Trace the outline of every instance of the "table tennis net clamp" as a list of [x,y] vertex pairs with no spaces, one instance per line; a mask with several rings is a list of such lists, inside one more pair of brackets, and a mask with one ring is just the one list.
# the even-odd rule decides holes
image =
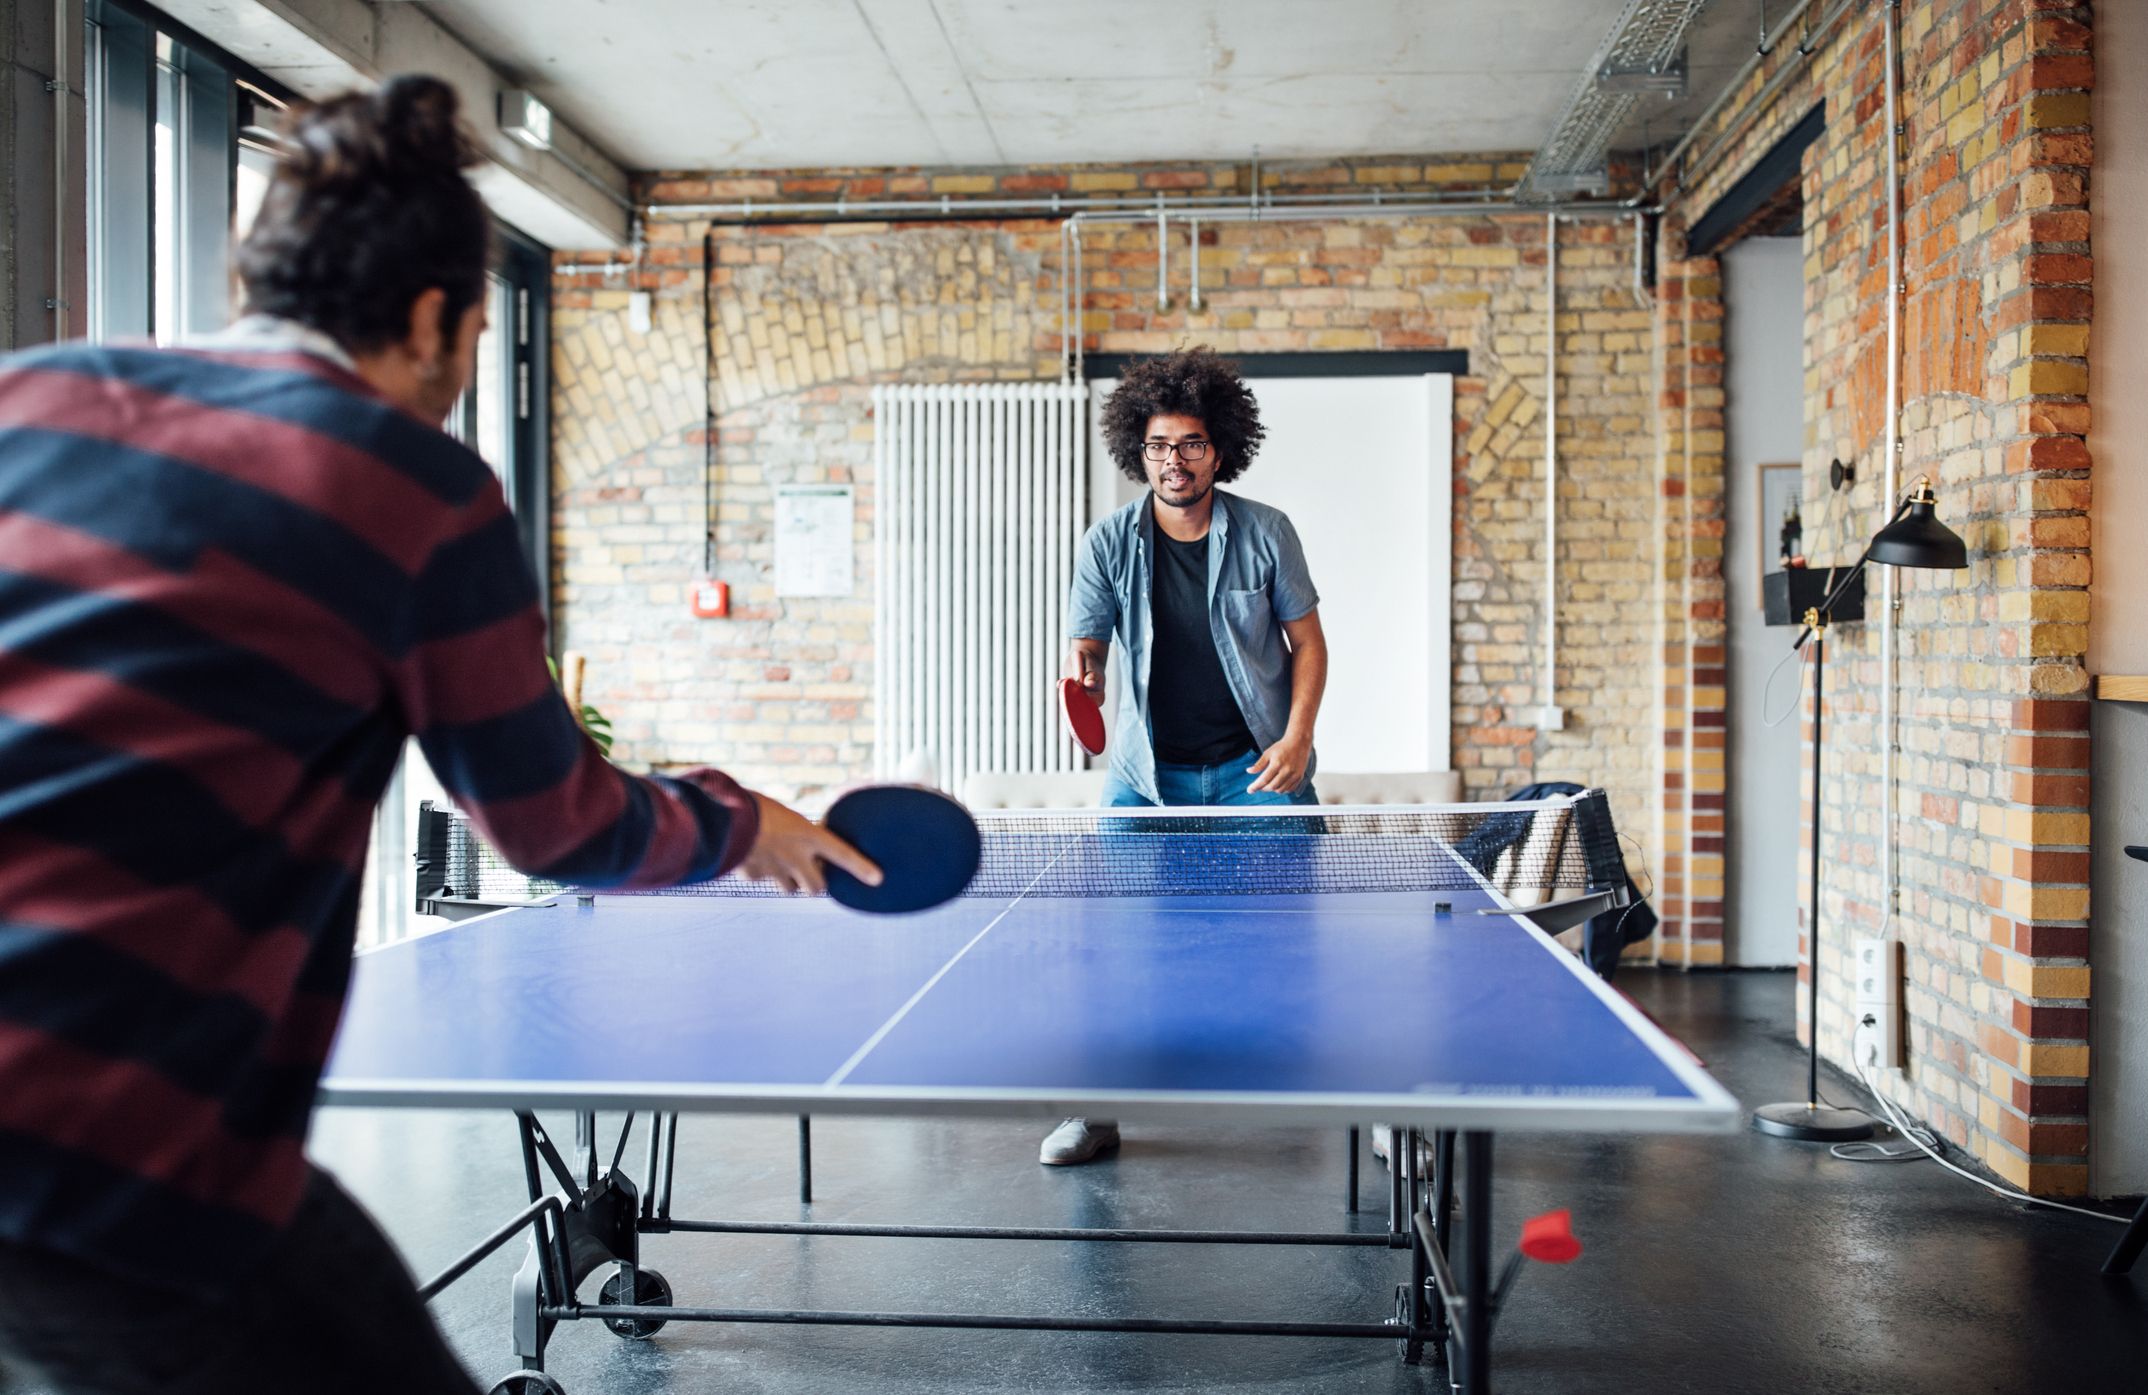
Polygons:
[[[1150,809],[989,811],[978,816],[983,852],[978,872],[963,894],[970,897],[1147,896],[1492,890],[1501,904],[1481,914],[1519,914],[1553,935],[1632,903],[1631,887],[1604,791],[1592,791],[1530,803],[1333,807],[1305,813],[1294,806],[1223,810]],[[420,914],[459,919],[588,889],[516,870],[483,841],[465,814],[426,801],[418,807],[413,908]],[[768,885],[726,878],[664,889],[652,894],[746,898],[783,895]],[[1153,855],[1148,839],[1170,839],[1168,858]]]

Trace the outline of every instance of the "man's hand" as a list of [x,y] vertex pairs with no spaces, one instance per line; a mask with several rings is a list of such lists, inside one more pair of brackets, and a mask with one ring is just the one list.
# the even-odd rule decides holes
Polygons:
[[1074,640],[1070,649],[1064,676],[1079,680],[1087,694],[1101,706],[1105,693],[1105,671],[1109,648],[1101,642],[1090,640]]
[[736,871],[749,879],[773,881],[790,893],[817,894],[825,889],[824,862],[842,868],[870,887],[882,882],[882,871],[853,847],[789,807],[756,792],[752,795],[759,809],[759,833],[752,847]]
[[1249,771],[1258,777],[1248,787],[1248,792],[1294,792],[1301,786],[1305,778],[1312,751],[1312,742],[1310,736],[1287,733],[1283,738],[1263,751]]

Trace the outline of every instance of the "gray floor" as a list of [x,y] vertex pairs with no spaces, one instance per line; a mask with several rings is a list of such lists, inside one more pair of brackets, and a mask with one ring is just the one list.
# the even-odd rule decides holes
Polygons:
[[[1568,1204],[1589,1250],[1575,1266],[1528,1272],[1500,1324],[1498,1389],[1503,1392],[1907,1392],[2148,1391],[2148,1265],[2132,1282],[2105,1282],[2094,1272],[2117,1227],[1999,1201],[1930,1165],[1856,1166],[1830,1159],[1824,1149],[1744,1135],[1695,1139],[1503,1138],[1495,1209],[1503,1237],[1533,1211]],[[1118,1160],[1075,1170],[1035,1165],[1040,1125],[822,1119],[816,1124],[818,1202],[804,1209],[795,1200],[795,1131],[789,1120],[700,1118],[682,1126],[677,1213],[732,1218],[1302,1229],[1341,1224],[1342,1134],[1132,1126]],[[549,1366],[573,1395],[787,1392],[1185,1391],[1430,1392],[1445,1388],[1436,1373],[1399,1366],[1389,1342],[672,1325],[650,1343],[622,1342],[595,1324],[569,1324],[554,1338]],[[1378,1320],[1403,1262],[1384,1250],[1319,1251],[989,1242],[654,1236],[644,1260],[667,1275],[681,1303]],[[519,1206],[523,1187],[509,1120],[497,1115],[329,1110],[317,1122],[314,1150],[378,1215],[420,1272],[430,1272]],[[1621,984],[1706,1058],[1719,1079],[1748,1104],[1794,1096],[1802,1080],[1787,975],[1633,974]],[[435,1306],[473,1371],[489,1382],[509,1369],[506,1286],[519,1253],[492,1259]],[[1367,1200],[1382,1183],[1367,1158]]]

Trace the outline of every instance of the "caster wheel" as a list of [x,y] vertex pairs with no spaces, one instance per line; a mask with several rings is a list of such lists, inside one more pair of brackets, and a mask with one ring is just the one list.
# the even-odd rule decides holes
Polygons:
[[[672,1293],[666,1280],[657,1271],[637,1267],[635,1273],[635,1291],[630,1302],[636,1306],[670,1306]],[[666,1325],[663,1320],[644,1318],[606,1318],[603,1323],[616,1335],[631,1340],[645,1340],[653,1336]],[[615,1273],[604,1285],[599,1296],[599,1306],[616,1306],[628,1303],[622,1276]]]
[[565,1395],[565,1386],[544,1372],[522,1371],[510,1375],[497,1382],[491,1389],[488,1395]]
[[1422,1361],[1424,1350],[1423,1338],[1410,1334],[1409,1299],[1409,1290],[1406,1284],[1397,1286],[1392,1322],[1400,1331],[1398,1342],[1398,1352],[1404,1364],[1415,1365]]

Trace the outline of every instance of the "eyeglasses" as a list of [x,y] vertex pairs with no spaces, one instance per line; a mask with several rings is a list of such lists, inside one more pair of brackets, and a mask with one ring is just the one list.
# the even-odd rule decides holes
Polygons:
[[1157,441],[1144,441],[1144,453],[1147,459],[1158,462],[1166,461],[1173,450],[1177,451],[1181,459],[1187,462],[1196,462],[1206,458],[1212,444],[1204,440],[1188,440],[1176,443]]

